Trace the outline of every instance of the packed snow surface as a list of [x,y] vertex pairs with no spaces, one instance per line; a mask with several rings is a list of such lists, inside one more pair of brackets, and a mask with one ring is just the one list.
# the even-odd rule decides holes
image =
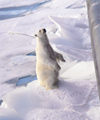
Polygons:
[[[88,22],[86,0],[4,0],[0,0],[0,120],[100,120],[100,102],[98,97],[94,66],[91,49],[91,45]],[[35,46],[36,48],[36,41],[34,37],[32,37],[40,28],[46,28],[49,39],[52,46],[55,50],[61,53],[64,57],[66,61],[65,63],[60,62],[61,69],[59,77],[59,88],[52,90],[46,90],[39,85],[36,75],[35,67],[36,61]],[[29,35],[31,36],[26,36],[25,34]]]

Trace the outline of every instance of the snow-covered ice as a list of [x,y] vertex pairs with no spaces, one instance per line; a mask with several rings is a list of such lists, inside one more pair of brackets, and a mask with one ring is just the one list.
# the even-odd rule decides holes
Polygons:
[[[100,104],[98,95],[97,90],[96,80],[94,66],[92,55],[91,45],[88,22],[86,0],[27,0],[5,0],[0,0],[0,105],[0,120],[95,120],[100,120]],[[61,68],[59,79],[59,89],[51,90],[46,90],[40,86],[36,77],[35,65],[36,61],[35,46],[36,48],[36,41],[34,38],[27,36],[21,34],[27,34],[33,36],[41,28],[46,28],[49,39],[52,46],[55,50],[63,54],[66,61],[65,63],[60,63],[62,70]],[[19,32],[20,34],[14,34]]]

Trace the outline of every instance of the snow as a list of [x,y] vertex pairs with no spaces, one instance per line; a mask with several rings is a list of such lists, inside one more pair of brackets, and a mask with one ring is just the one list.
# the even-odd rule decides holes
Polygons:
[[[97,89],[95,73],[93,60],[92,56],[91,43],[90,39],[88,22],[86,4],[86,0],[60,0],[62,1],[56,0],[22,0],[24,1],[18,0],[0,0],[0,105],[0,120],[63,120],[100,120],[100,104]],[[36,77],[35,65],[36,63],[36,56],[35,52],[36,42],[35,38],[27,36],[20,34],[27,34],[33,36],[41,28],[46,28],[49,39],[52,46],[55,50],[63,54],[66,61],[65,63],[60,63],[61,69],[59,77],[59,88],[52,90],[46,90],[40,86]]]

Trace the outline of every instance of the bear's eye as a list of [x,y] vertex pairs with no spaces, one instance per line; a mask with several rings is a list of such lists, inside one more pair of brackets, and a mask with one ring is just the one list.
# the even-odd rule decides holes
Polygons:
[[41,30],[38,31],[41,32]]

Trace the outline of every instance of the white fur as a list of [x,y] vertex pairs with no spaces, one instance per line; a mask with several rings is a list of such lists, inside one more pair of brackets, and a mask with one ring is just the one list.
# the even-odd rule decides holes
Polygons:
[[[37,60],[36,65],[36,69],[37,77],[41,85],[43,86],[47,89],[52,89],[57,87],[58,83],[58,75],[59,69],[57,61],[56,62],[56,57],[54,56],[54,52],[49,43],[46,33],[43,32],[43,30],[40,30],[38,33],[36,38],[37,38],[36,53],[36,58]],[[50,54],[53,55],[54,58],[52,59],[50,56]],[[49,51],[48,47],[49,48],[50,46],[51,50],[50,48],[51,51]]]

